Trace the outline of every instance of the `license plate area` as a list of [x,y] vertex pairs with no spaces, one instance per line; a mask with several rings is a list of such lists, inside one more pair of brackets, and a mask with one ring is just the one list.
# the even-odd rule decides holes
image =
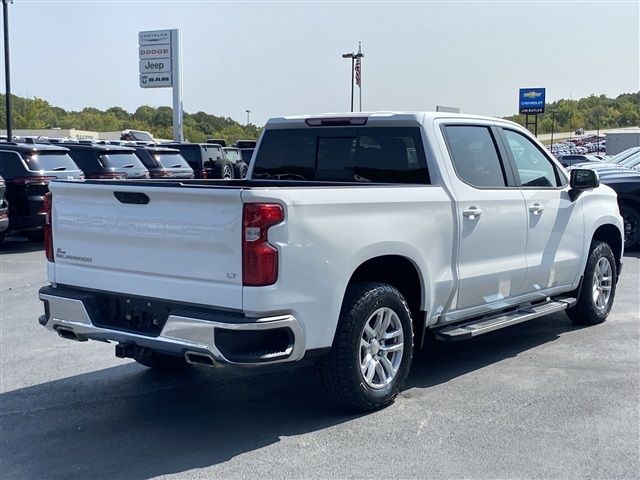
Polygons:
[[99,294],[100,303],[102,308],[100,314],[93,316],[93,323],[97,326],[105,328],[121,330],[151,336],[159,336],[169,316],[169,305],[163,302],[149,299],[113,294]]

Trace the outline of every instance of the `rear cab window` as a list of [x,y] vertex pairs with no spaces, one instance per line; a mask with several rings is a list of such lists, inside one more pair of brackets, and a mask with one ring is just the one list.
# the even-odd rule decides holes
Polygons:
[[319,127],[317,128],[288,128],[267,130],[264,135],[254,161],[253,179],[311,180],[355,183],[359,182],[421,184],[430,184],[420,127]]

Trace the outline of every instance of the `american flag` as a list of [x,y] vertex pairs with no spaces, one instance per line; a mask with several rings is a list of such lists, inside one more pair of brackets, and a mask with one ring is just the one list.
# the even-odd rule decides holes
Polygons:
[[361,84],[361,60],[359,56],[355,61],[355,81],[356,83],[360,88]]

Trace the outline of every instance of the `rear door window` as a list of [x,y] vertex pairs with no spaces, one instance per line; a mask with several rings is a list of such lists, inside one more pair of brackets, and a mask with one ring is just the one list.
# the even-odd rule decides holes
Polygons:
[[460,179],[471,186],[486,188],[501,188],[507,185],[504,167],[499,156],[497,146],[490,128],[486,126],[454,125],[446,125],[444,129],[446,142],[456,171]]
[[324,181],[429,184],[429,179],[425,155],[419,127],[395,127],[333,128],[321,127],[319,128],[281,129],[268,130],[265,134],[256,155],[253,177]]

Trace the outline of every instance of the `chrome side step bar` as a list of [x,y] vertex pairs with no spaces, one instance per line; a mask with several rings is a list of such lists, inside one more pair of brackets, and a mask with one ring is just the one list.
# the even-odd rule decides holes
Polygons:
[[564,310],[576,304],[577,299],[569,297],[560,297],[547,302],[528,306],[523,306],[513,311],[498,314],[493,316],[476,318],[458,323],[453,325],[448,325],[435,330],[436,338],[443,341],[455,341],[464,340],[540,317],[553,313]]

